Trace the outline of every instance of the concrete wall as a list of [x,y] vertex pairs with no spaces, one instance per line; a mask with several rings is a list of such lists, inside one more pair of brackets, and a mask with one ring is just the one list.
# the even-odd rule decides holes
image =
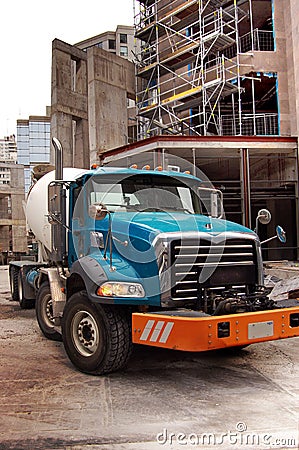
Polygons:
[[299,124],[299,69],[298,65],[299,57],[299,5],[298,0],[276,0],[277,10],[284,16],[285,28],[286,50],[286,54],[288,73],[288,86],[290,86],[288,99],[290,106],[290,123],[291,135],[298,136]]

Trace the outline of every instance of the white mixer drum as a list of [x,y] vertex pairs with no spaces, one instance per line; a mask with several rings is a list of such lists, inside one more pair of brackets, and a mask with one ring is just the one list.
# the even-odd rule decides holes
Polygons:
[[[55,171],[51,171],[38,180],[29,192],[26,203],[26,217],[29,227],[35,235],[36,239],[42,243],[47,249],[51,251],[51,226],[48,221],[48,186],[50,182],[55,180]],[[68,181],[72,181],[84,174],[86,171],[85,169],[71,168],[63,168],[63,180]]]

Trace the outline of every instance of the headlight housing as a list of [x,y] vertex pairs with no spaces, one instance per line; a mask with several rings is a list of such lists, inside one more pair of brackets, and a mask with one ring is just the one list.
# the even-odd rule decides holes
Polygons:
[[143,287],[140,283],[118,282],[106,282],[99,286],[96,292],[97,296],[108,297],[115,297],[136,298],[141,298],[145,297],[145,292]]

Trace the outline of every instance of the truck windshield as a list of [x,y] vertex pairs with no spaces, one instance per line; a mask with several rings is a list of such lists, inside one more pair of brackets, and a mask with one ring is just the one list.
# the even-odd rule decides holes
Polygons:
[[112,175],[108,176],[93,176],[89,182],[89,205],[98,202],[105,204],[109,211],[113,212],[118,211],[137,211],[141,212],[146,211],[177,211],[189,214],[198,214],[202,213],[200,201],[196,194],[198,185],[192,180],[185,178],[181,180],[174,177],[154,175],[142,176],[144,175],[136,175],[116,178]]

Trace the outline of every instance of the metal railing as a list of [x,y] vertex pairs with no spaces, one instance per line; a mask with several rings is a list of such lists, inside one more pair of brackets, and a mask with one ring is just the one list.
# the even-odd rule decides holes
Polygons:
[[[278,120],[278,114],[274,113],[260,113],[255,115],[251,114],[242,114],[242,135],[247,135],[251,136],[256,135],[260,136],[273,135],[279,135]],[[223,115],[220,119],[220,135],[236,135],[239,128],[239,126],[236,121],[231,115],[227,116]]]
[[[240,37],[240,49],[241,53],[245,53],[251,51],[274,51],[275,47],[274,44],[274,39],[273,32],[271,31],[262,30],[258,29],[254,29],[252,33],[250,32]],[[231,45],[233,46],[228,47],[223,51],[224,55],[228,58],[232,58],[236,56],[237,52],[237,48],[236,44]]]
[[254,29],[252,33],[248,33],[240,38],[241,47],[241,51],[245,53],[252,50],[257,51],[274,51],[274,39],[273,32],[271,31],[262,30],[258,29]]

